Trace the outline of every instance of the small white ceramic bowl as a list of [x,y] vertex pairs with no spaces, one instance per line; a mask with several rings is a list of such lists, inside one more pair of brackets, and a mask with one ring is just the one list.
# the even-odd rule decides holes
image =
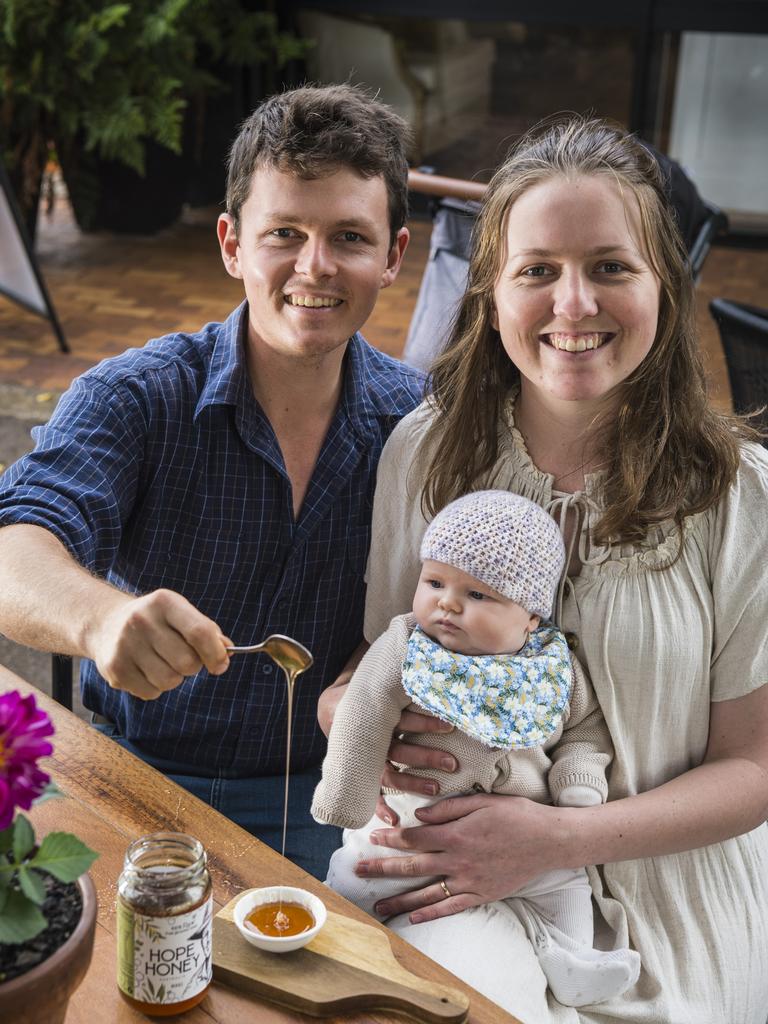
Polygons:
[[[306,945],[315,937],[326,922],[327,912],[324,904],[318,897],[307,891],[300,888],[285,886],[271,886],[248,891],[241,896],[233,909],[233,919],[240,933],[249,943],[258,948],[269,952],[282,953],[293,951]],[[268,936],[245,925],[245,917],[259,905],[281,901],[288,903],[296,903],[306,908],[314,918],[315,924],[311,929],[294,936]]]

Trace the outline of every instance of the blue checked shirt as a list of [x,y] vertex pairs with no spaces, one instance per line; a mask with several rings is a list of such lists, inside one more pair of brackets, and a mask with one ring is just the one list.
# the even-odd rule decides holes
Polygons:
[[[364,583],[376,467],[383,445],[397,421],[419,403],[423,387],[422,375],[369,347],[358,333],[351,339],[346,352],[342,398],[323,446],[297,522],[293,518],[291,488],[275,434],[252,394],[244,360],[245,302],[223,324],[209,323],[197,334],[172,334],[105,361],[78,378],[62,398],[48,424],[32,431],[37,447],[0,477],[0,526],[21,522],[41,525],[58,537],[80,563],[124,590],[142,594],[164,586],[182,594],[238,644],[250,644],[276,632],[293,636],[313,652],[315,665],[296,682],[292,766],[299,770],[321,761],[326,743],[316,724],[317,696],[336,676],[362,638]],[[90,661],[81,663],[83,704],[114,722],[120,733],[145,752],[195,774],[237,777],[277,774],[285,770],[286,690],[282,674],[266,655],[234,656],[227,674],[215,678],[204,670],[155,701],[145,702],[109,688]]]

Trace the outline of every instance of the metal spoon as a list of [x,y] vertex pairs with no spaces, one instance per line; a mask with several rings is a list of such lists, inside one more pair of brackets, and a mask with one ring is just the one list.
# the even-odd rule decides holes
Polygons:
[[262,652],[266,653],[281,667],[293,677],[307,670],[313,663],[313,656],[304,646],[292,638],[278,634],[272,634],[259,644],[245,646],[230,646],[226,648],[229,653],[253,653]]

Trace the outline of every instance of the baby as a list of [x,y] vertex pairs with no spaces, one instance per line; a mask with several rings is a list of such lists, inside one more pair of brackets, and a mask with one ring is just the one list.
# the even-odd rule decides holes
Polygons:
[[[565,559],[563,542],[555,521],[535,503],[506,491],[481,491],[456,500],[440,512],[427,529],[420,550],[422,567],[411,614],[396,616],[361,661],[335,714],[321,780],[313,798],[312,813],[316,820],[345,827],[344,844],[332,857],[326,883],[371,914],[377,901],[414,887],[412,879],[356,877],[356,861],[383,855],[368,839],[372,830],[386,826],[374,813],[392,734],[405,708],[431,713],[456,727],[450,734],[413,734],[407,741],[446,750],[455,756],[459,768],[453,773],[408,769],[411,773],[439,777],[441,797],[477,792],[515,795],[566,806],[587,806],[607,799],[606,768],[613,756],[609,735],[590,684],[550,618]],[[550,871],[504,900],[524,926],[555,998],[566,1005],[581,1006],[621,994],[638,980],[640,956],[629,948],[605,952],[594,950],[591,891],[585,869]],[[394,792],[386,798],[405,828],[419,824],[415,810],[435,801],[430,798]],[[448,897],[447,880],[433,879]],[[386,856],[404,855],[388,848]]]

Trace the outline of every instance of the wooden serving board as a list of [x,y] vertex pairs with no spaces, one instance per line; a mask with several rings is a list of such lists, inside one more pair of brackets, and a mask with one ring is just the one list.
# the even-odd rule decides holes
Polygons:
[[284,954],[264,952],[247,943],[239,933],[233,919],[233,908],[242,893],[224,907],[213,919],[213,973],[215,979],[264,999],[316,1017],[324,1017],[357,1011],[398,1010],[426,1024],[460,1024],[467,1019],[469,1000],[461,991],[419,978],[401,966],[393,955],[387,934],[380,929],[329,911],[327,922],[316,937],[304,948]]

